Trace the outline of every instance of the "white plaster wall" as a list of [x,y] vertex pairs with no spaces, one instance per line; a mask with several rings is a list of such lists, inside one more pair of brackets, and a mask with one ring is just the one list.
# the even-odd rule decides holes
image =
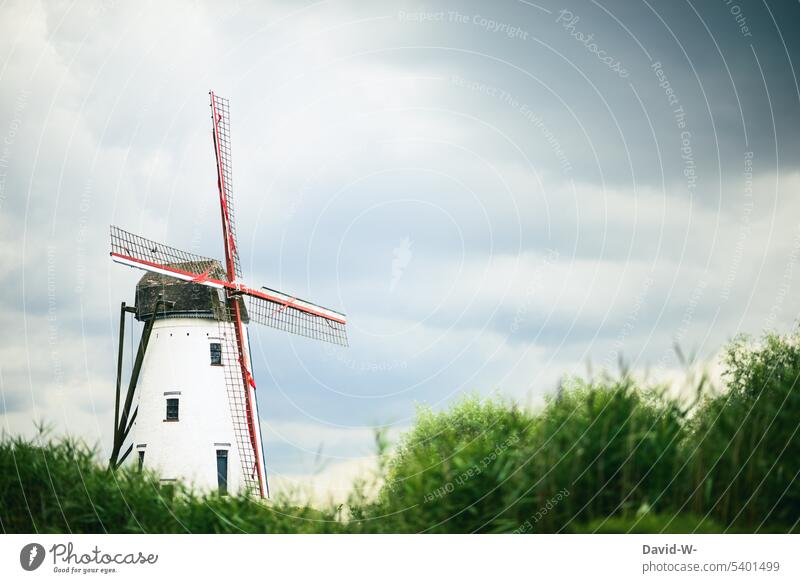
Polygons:
[[[228,488],[231,493],[241,489],[241,466],[231,420],[223,367],[211,365],[209,343],[217,341],[222,331],[215,320],[188,318],[160,319],[155,322],[141,370],[138,393],[138,415],[132,432],[134,450],[131,455],[132,463],[138,463],[138,450],[145,450],[144,467],[157,472],[162,479],[181,479],[201,490],[215,490],[217,486],[216,449],[228,449]],[[179,421],[166,421],[166,398],[180,398]],[[181,395],[163,395],[178,390]]]

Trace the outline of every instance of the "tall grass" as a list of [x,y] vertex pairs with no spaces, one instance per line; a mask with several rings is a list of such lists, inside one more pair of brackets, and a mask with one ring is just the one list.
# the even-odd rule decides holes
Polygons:
[[800,520],[800,397],[796,386],[800,375],[800,336],[769,335],[756,344],[740,337],[727,348],[725,390],[706,394],[696,405],[687,408],[658,388],[641,389],[632,378],[569,381],[537,411],[523,410],[507,400],[467,398],[442,413],[421,408],[414,427],[393,449],[378,432],[379,471],[356,484],[347,506],[315,508],[283,497],[266,504],[242,497],[201,496],[180,485],[162,487],[154,476],[128,469],[110,472],[97,462],[95,452],[75,440],[32,440],[4,438],[0,443],[0,527],[6,532],[634,532],[795,532]]
[[344,529],[333,510],[320,510],[307,506],[296,506],[281,500],[268,506],[243,497],[198,496],[180,484],[161,485],[155,476],[131,468],[109,471],[97,462],[96,452],[80,442],[70,439],[51,441],[42,436],[34,441],[4,438],[0,447],[0,526],[5,532],[70,533],[139,533],[338,532]]
[[800,338],[797,334],[785,338],[770,333],[755,347],[744,337],[736,339],[727,349],[725,363],[728,392],[704,402],[688,427],[689,435],[686,443],[689,471],[687,481],[690,488],[685,506],[696,512],[711,516],[725,525],[764,529],[779,525],[796,527],[800,516],[800,399]]
[[380,525],[392,531],[471,532],[511,532],[516,530],[550,532],[567,531],[598,518],[635,515],[641,511],[654,512],[672,507],[678,496],[664,487],[681,467],[680,447],[684,437],[683,414],[676,404],[637,390],[630,378],[615,382],[597,383],[571,382],[537,414],[520,410],[512,405],[467,399],[446,413],[421,412],[414,430],[402,440],[398,453],[388,461],[387,481],[377,502],[361,510],[359,517],[381,516]]

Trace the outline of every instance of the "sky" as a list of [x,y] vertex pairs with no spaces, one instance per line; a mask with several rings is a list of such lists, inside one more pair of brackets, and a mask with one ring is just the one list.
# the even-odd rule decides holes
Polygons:
[[208,98],[210,88],[231,101],[234,189],[244,279],[254,286],[266,285],[347,313],[350,347],[341,349],[254,325],[250,330],[268,470],[274,480],[303,484],[327,475],[333,481],[372,459],[375,427],[384,426],[394,438],[411,426],[418,406],[443,409],[466,394],[500,395],[534,407],[567,376],[618,370],[619,359],[652,382],[677,378],[685,368],[673,346],[711,366],[735,335],[792,330],[800,309],[796,266],[800,252],[800,95],[796,71],[800,42],[789,26],[800,18],[799,3],[742,1],[458,2],[46,2],[7,0],[0,4],[0,276],[0,428],[11,434],[31,434],[42,420],[57,434],[79,435],[108,454],[112,430],[119,303],[131,302],[140,273],[109,261],[108,226],[114,225],[195,253],[222,257]]

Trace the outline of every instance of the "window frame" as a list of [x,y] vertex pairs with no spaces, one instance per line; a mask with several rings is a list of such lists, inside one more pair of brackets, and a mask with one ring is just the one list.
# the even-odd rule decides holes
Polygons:
[[[209,344],[210,366],[223,366],[222,359],[222,346],[221,342],[210,342]],[[217,347],[216,354],[214,347]],[[218,362],[216,361],[218,357]]]
[[[228,495],[229,471],[229,453],[227,449],[216,449],[216,462],[217,484],[218,494],[222,496]],[[224,460],[224,476],[221,470],[221,460]]]
[[[170,396],[166,398],[166,404],[165,417],[164,422],[178,422],[180,419],[180,398],[176,396]],[[170,417],[171,407],[170,408],[171,402],[174,402],[174,417]]]

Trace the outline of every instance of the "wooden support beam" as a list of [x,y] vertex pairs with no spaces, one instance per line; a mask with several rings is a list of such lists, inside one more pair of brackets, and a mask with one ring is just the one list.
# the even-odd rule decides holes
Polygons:
[[115,405],[114,436],[114,440],[113,447],[114,451],[118,450],[118,442],[119,413],[120,399],[121,381],[123,360],[124,340],[124,336],[126,309],[126,303],[122,301],[120,309],[119,339],[118,346],[118,354],[116,384]]
[[131,452],[133,448],[133,444],[131,444],[122,456],[117,465],[117,467],[122,464],[129,455]]
[[138,405],[133,413],[127,426],[122,433],[121,441],[124,442],[133,426],[138,413]]
[[165,307],[167,303],[160,299],[156,302],[153,317],[145,322],[139,344],[136,357],[133,366],[124,404],[115,427],[114,445],[109,462],[111,469],[118,467],[124,460],[127,454],[120,459],[119,454],[125,439],[126,439],[138,412],[138,406],[129,421],[130,414],[141,368],[159,307]]

